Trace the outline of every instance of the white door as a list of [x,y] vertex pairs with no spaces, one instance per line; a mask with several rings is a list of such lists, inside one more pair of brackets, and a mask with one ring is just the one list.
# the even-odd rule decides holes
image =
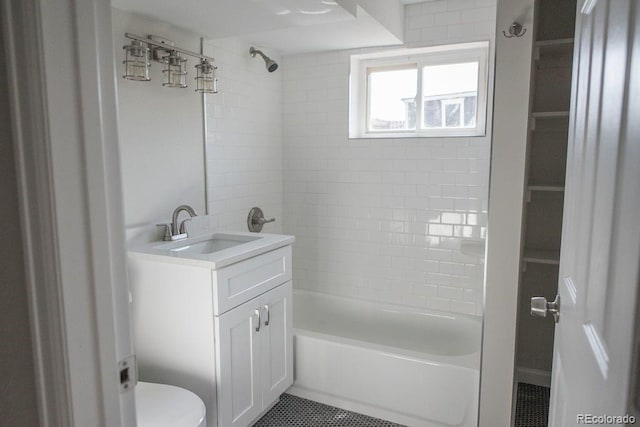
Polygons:
[[278,399],[281,394],[293,384],[293,347],[292,324],[292,285],[290,281],[260,296],[262,311],[263,328],[261,332],[262,368],[263,408],[267,407]]
[[581,424],[581,415],[622,415],[626,414],[632,350],[632,340],[640,255],[640,4],[635,0],[578,0],[578,18],[576,24],[576,40],[563,233],[558,291],[561,297],[560,318],[556,328],[550,410],[550,427],[562,427]]
[[262,392],[260,371],[261,367],[260,360],[260,335],[261,323],[258,298],[256,298],[231,310],[223,315],[215,317],[215,333],[219,341],[216,344],[216,382],[218,405],[218,423],[219,427],[246,426],[259,415],[262,410]]

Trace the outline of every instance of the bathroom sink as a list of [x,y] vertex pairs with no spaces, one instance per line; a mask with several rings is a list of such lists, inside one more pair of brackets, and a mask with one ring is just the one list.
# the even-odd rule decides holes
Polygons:
[[192,236],[182,240],[166,242],[157,242],[142,243],[129,249],[130,256],[143,257],[153,257],[168,262],[194,266],[201,266],[213,269],[217,269],[279,248],[293,243],[295,237],[291,236],[262,233],[232,232],[213,232]]
[[248,236],[244,234],[228,234],[216,233],[207,235],[195,237],[168,243],[165,243],[155,246],[156,249],[164,250],[173,253],[179,253],[185,256],[192,254],[197,255],[201,254],[204,255],[213,253],[255,241],[261,238],[257,236]]
[[208,254],[240,245],[257,239],[247,240],[240,240],[225,238],[217,238],[215,237],[207,240],[195,243],[189,243],[169,250],[173,252],[178,252],[200,254]]

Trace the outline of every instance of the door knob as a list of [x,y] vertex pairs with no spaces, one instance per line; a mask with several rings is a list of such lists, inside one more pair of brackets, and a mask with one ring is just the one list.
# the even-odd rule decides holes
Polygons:
[[530,315],[537,317],[546,317],[548,313],[551,313],[554,319],[555,323],[559,323],[560,309],[560,297],[561,296],[557,295],[554,301],[550,302],[549,303],[545,297],[535,297],[531,298],[531,308]]

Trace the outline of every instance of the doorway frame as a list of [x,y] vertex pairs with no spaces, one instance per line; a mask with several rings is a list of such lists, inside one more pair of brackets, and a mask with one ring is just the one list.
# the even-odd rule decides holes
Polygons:
[[[517,318],[523,229],[522,225],[523,203],[526,184],[525,177],[527,142],[529,127],[529,101],[533,46],[534,0],[497,0],[493,127],[490,174],[488,227],[485,264],[483,329],[480,380],[479,427],[513,426],[515,421],[515,393],[517,385],[515,381]],[[508,39],[501,33],[516,21],[529,30],[521,37]]]
[[135,366],[130,372],[131,386],[122,392],[119,362],[133,355],[128,309],[128,287],[126,283],[126,257],[117,137],[116,95],[111,23],[111,6],[109,0],[3,0],[1,4],[2,27],[9,88],[10,118],[15,155],[26,278],[39,418],[41,426],[106,425],[136,426],[133,387],[136,381]]
[[[125,244],[117,146],[117,128],[110,2],[106,0],[2,0],[2,11],[6,61],[11,82],[12,123],[18,173],[23,232],[41,426],[82,425],[82,420],[99,420],[102,425],[135,425],[133,393],[120,393],[116,366],[131,342],[128,313],[118,305],[128,287],[115,285],[125,279]],[[533,10],[533,0],[497,0],[496,51],[494,117],[489,210],[489,230],[485,279],[485,306],[479,426],[512,425],[518,275],[520,266],[520,214],[524,191],[524,164],[529,105],[514,109],[510,103],[528,98],[532,41],[529,32],[521,39],[503,39],[501,31],[526,10]],[[66,102],[74,106],[62,130],[52,118],[61,114],[53,108]],[[69,73],[56,88],[47,84],[53,64],[47,58]],[[67,148],[67,161],[56,157],[56,148]],[[88,247],[87,251],[66,252],[64,247]],[[58,190],[67,183],[71,192],[63,197]],[[528,27],[530,19],[520,23]]]

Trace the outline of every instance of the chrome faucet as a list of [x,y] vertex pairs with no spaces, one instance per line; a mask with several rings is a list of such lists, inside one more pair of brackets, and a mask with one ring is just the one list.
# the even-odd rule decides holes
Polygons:
[[[179,205],[174,211],[172,217],[172,224],[156,224],[160,227],[164,227],[163,241],[172,241],[184,239],[188,237],[186,230],[186,222],[190,221],[194,217],[198,215],[190,205]],[[191,216],[178,224],[178,216],[182,211],[186,211]]]
[[[186,234],[185,223],[198,214],[195,211],[191,206],[187,205],[179,205],[174,211],[172,217],[171,231],[173,236],[185,234],[185,237],[187,237]],[[179,215],[181,211],[186,211],[190,216],[190,217],[181,222],[179,226],[177,221]]]

